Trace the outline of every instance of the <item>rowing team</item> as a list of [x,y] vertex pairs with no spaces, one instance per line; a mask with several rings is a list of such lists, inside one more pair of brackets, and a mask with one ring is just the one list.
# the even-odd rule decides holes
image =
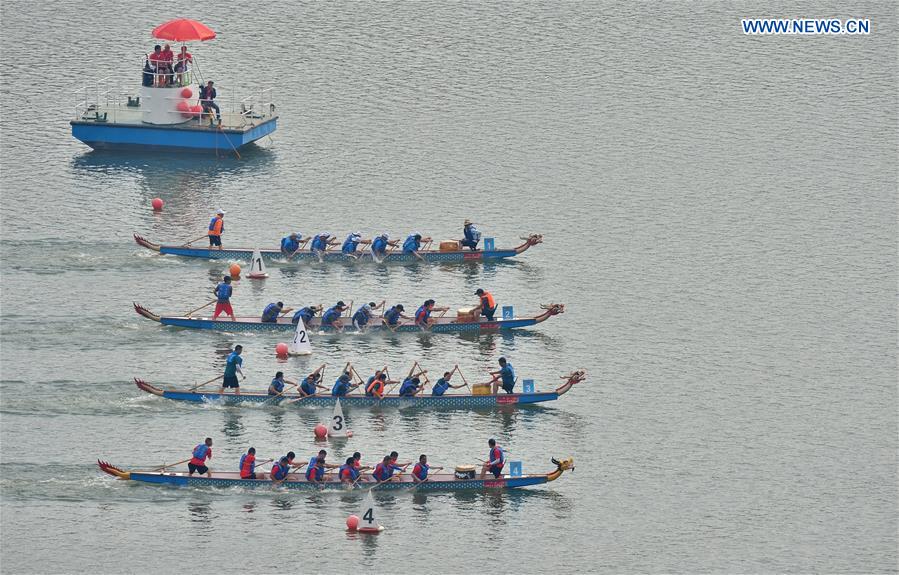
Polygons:
[[[416,311],[413,317],[406,316],[404,306],[400,303],[387,309],[385,300],[378,304],[371,302],[361,305],[351,316],[352,327],[363,332],[374,317],[375,310],[382,310],[381,321],[391,330],[401,325],[400,320],[410,320],[423,329],[429,329],[433,324],[432,313],[449,311],[450,307],[436,307],[436,301],[428,298]],[[296,311],[292,317],[292,323],[296,325],[301,318],[306,326],[317,314],[321,313],[321,327],[335,329],[339,331],[344,329],[343,314],[350,308],[341,300],[323,312],[323,306],[305,306]],[[216,303],[213,320],[217,319],[222,313],[228,314],[233,321],[237,321],[230,302],[233,293],[232,278],[224,275],[223,281],[214,288],[213,292],[216,297]],[[474,293],[479,299],[480,315],[485,317],[488,321],[493,321],[498,307],[494,297],[490,292],[480,288]],[[262,323],[273,323],[295,309],[285,306],[281,301],[267,304],[262,313],[260,319]]]
[[[401,380],[391,380],[387,366],[377,370],[365,381],[349,362],[330,390],[330,395],[343,398],[362,386],[365,396],[383,398],[388,392],[387,386],[394,386],[401,383],[398,394],[402,397],[415,397],[423,392],[430,381],[425,370],[415,361],[407,376]],[[320,391],[328,393],[328,388],[322,385],[325,363],[308,375],[298,384],[285,379],[282,371],[277,371],[268,389],[268,395],[274,397],[286,396],[286,386],[289,385],[297,388],[299,398],[316,395]],[[241,355],[244,348],[238,344],[227,358],[220,393],[225,393],[225,389],[233,389],[233,393],[240,394],[237,374],[246,379],[242,369],[243,359]],[[499,361],[500,369],[489,373],[493,378],[486,384],[492,384],[492,393],[496,394],[500,387],[508,394],[513,393],[516,380],[515,370],[505,357],[500,357]],[[468,386],[467,382],[460,385],[454,385],[450,383],[453,374],[460,371],[456,364],[451,371],[446,371],[432,386],[432,396],[442,396],[450,389],[456,389]]]
[[[327,452],[323,448],[307,462],[295,463],[295,453],[291,451],[279,458],[257,463],[255,447],[251,447],[241,457],[238,464],[241,479],[269,479],[277,485],[288,479],[289,474],[306,466],[305,475],[306,482],[323,483],[329,479],[327,475],[337,469],[337,480],[348,485],[354,485],[359,482],[375,482],[379,484],[398,478],[413,462],[399,463],[399,452],[393,451],[374,466],[362,466],[361,461],[361,454],[357,451],[341,465],[326,463]],[[197,445],[192,452],[192,456],[188,461],[188,476],[196,473],[210,477],[212,473],[206,462],[212,458],[212,438],[207,437],[203,443]],[[505,453],[492,437],[488,442],[489,449],[487,461],[483,461],[480,479],[484,478],[488,471],[497,478],[501,475],[505,462]],[[427,482],[429,471],[444,469],[430,466],[426,454],[421,454],[410,475],[414,483]],[[269,474],[257,471],[255,467],[269,462],[274,462]],[[371,471],[370,478],[365,475],[364,471]]]
[[[349,257],[357,258],[364,254],[357,249],[361,245],[369,245],[373,258],[382,259],[400,245],[399,240],[390,240],[389,234],[383,232],[371,239],[364,239],[359,231],[354,231],[348,235],[342,243],[332,233],[324,232],[302,239],[302,234],[297,231],[281,239],[280,251],[289,258],[294,256],[311,241],[310,251],[320,257],[333,246],[341,244],[341,253]],[[225,210],[218,210],[210,221],[207,231],[210,247],[222,248],[221,236],[224,231]],[[412,232],[401,245],[402,252],[423,259],[418,253],[422,248],[423,242],[426,246],[432,242],[432,238],[423,236],[417,232]],[[481,233],[470,220],[466,219],[463,225],[463,237],[459,242],[460,246],[476,251],[481,238]]]

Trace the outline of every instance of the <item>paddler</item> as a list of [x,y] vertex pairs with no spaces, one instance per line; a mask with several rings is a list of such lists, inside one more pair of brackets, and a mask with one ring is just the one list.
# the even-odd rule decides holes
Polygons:
[[413,468],[412,472],[413,482],[417,484],[427,481],[429,472],[431,469],[436,470],[442,470],[443,467],[432,467],[427,464],[427,455],[421,454],[418,461]]
[[280,248],[282,255],[286,256],[289,258],[296,254],[300,247],[301,233],[295,232],[281,240]]
[[423,261],[425,261],[423,257],[418,253],[421,248],[422,242],[430,242],[432,238],[422,238],[421,233],[415,232],[408,236],[404,242],[402,248],[404,254],[411,254]]
[[298,324],[300,318],[302,318],[304,325],[308,326],[312,318],[322,310],[321,306],[306,306],[301,308],[293,314],[292,321],[294,325]]
[[341,319],[343,312],[349,307],[341,300],[323,313],[320,327],[325,328],[329,327],[339,331],[343,329],[343,324]]
[[225,210],[219,209],[210,221],[207,232],[209,240],[210,248],[214,247],[221,250],[222,248],[221,236],[224,230],[223,218],[225,214]]
[[404,315],[404,306],[401,304],[397,304],[388,309],[384,314],[382,319],[385,324],[392,329],[399,325],[399,319],[414,319]]
[[433,323],[430,317],[432,312],[437,311],[446,311],[450,308],[445,307],[437,308],[435,306],[435,300],[429,299],[424,302],[424,304],[417,309],[415,316],[415,324],[425,330],[429,330]]
[[372,476],[378,483],[388,481],[394,476],[394,472],[398,470],[402,470],[402,468],[395,465],[389,454],[383,458],[382,462],[378,463],[375,467],[372,473]]
[[465,387],[465,383],[458,385],[451,385],[450,380],[454,372],[459,367],[456,365],[453,371],[444,372],[443,376],[435,382],[432,388],[432,396],[443,396],[448,389],[455,389]]
[[321,373],[325,367],[325,365],[323,365],[305,377],[298,390],[301,397],[304,397],[317,394],[318,390],[327,391],[326,387],[319,385],[321,381],[322,377]]
[[391,463],[394,467],[394,469],[402,472],[405,471],[408,466],[412,464],[412,461],[404,463],[398,463],[398,452],[392,451],[390,455],[390,459]]
[[237,377],[238,372],[245,381],[246,377],[242,371],[241,367],[243,362],[241,355],[242,351],[242,345],[236,345],[233,351],[226,357],[226,364],[223,376],[223,382],[220,390],[220,394],[224,394],[226,388],[233,388],[235,394],[240,395],[238,378]]
[[346,458],[345,464],[339,467],[338,476],[340,481],[347,485],[353,485],[359,477],[361,473],[357,468],[355,464],[355,460],[353,456]]
[[278,484],[282,483],[288,476],[292,467],[299,467],[302,465],[292,465],[296,455],[291,451],[276,462],[273,465],[270,476],[273,483]]
[[268,389],[268,396],[276,396],[283,395],[285,384],[284,375],[282,371],[277,371]]
[[352,316],[352,323],[355,328],[360,331],[364,331],[364,330],[374,314],[374,311],[384,306],[386,302],[383,302],[379,305],[372,302],[368,302],[370,303],[361,305]]
[[360,244],[365,245],[370,244],[372,240],[363,240],[360,232],[354,231],[348,235],[342,245],[341,252],[349,257],[358,258],[360,254],[357,252],[357,248]]
[[479,298],[479,304],[481,309],[480,314],[485,317],[486,317],[489,322],[494,320],[494,315],[497,309],[497,305],[494,298],[491,293],[479,288],[475,293]]
[[232,279],[230,276],[223,276],[223,281],[218,284],[214,289],[214,294],[217,300],[213,317],[213,320],[217,319],[220,314],[224,312],[228,314],[232,321],[237,321],[230,303],[230,298],[233,292]]
[[204,442],[195,446],[192,452],[192,458],[188,461],[189,476],[191,476],[196,472],[200,474],[205,474],[211,478],[211,472],[206,465],[205,461],[212,458],[212,448],[213,442],[211,438],[207,437]]
[[400,386],[399,395],[403,397],[413,397],[418,393],[423,386],[419,377],[417,376],[405,378]]
[[488,440],[489,449],[488,456],[488,460],[482,464],[480,479],[483,479],[488,471],[492,473],[495,478],[499,478],[505,463],[504,451],[496,443],[495,439],[492,438]]
[[377,370],[374,375],[370,377],[366,383],[365,392],[366,396],[382,398],[384,395],[386,386],[389,382],[387,373],[381,370]]
[[463,232],[464,237],[459,243],[464,247],[469,247],[471,251],[477,251],[477,246],[481,237],[481,233],[470,220],[465,219],[464,223]]
[[399,244],[398,240],[389,240],[389,233],[383,232],[371,240],[371,251],[375,259],[382,260],[387,254],[388,247],[395,247]]
[[349,372],[343,372],[335,382],[331,392],[332,396],[339,397],[345,396],[360,385],[358,384],[352,384]]
[[490,373],[494,378],[488,383],[492,383],[492,394],[497,394],[500,385],[504,391],[509,394],[513,393],[516,377],[513,367],[504,357],[499,357],[500,370]]
[[293,308],[285,308],[283,302],[278,301],[278,302],[269,304],[265,307],[261,316],[261,322],[266,323],[276,323],[281,314],[290,312]]
[[327,464],[325,460],[327,453],[323,448],[317,455],[312,457],[308,463],[305,475],[307,481],[317,483],[323,483],[326,469],[331,469],[338,468],[340,465],[332,464]]
[[324,232],[318,234],[312,239],[311,250],[313,254],[317,255],[320,262],[322,261],[324,252],[332,245],[336,244],[337,242],[330,233]]
[[239,463],[240,479],[265,479],[265,472],[255,472],[256,459],[255,455],[256,451],[254,447],[250,447],[247,452],[241,456]]

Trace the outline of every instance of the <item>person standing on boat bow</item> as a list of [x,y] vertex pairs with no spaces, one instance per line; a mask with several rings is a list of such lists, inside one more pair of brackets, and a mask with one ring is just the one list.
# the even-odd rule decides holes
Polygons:
[[236,345],[233,351],[227,356],[222,386],[219,393],[224,394],[226,388],[230,388],[234,389],[234,394],[239,395],[239,383],[237,377],[238,372],[245,381],[246,377],[243,373],[241,367],[244,359],[240,356],[242,352],[242,345]]
[[213,320],[217,319],[222,312],[227,313],[230,317],[232,321],[236,320],[230,301],[233,290],[233,286],[231,285],[232,279],[230,276],[223,276],[223,281],[218,284],[214,289],[214,294],[217,299],[213,317]]
[[497,309],[497,305],[494,298],[491,293],[480,288],[476,290],[475,295],[479,296],[479,303],[481,310],[479,315],[486,317],[488,321],[494,321],[494,316]]
[[203,443],[197,445],[192,452],[192,457],[188,463],[189,477],[195,473],[204,474],[211,478],[211,472],[205,464],[205,461],[212,458],[212,446],[213,442],[211,438],[207,437]]
[[294,308],[284,308],[283,302],[270,303],[266,306],[261,316],[261,322],[266,323],[276,323],[281,314],[290,312]]
[[463,231],[464,237],[460,242],[461,246],[470,248],[471,251],[476,251],[478,250],[477,246],[481,237],[481,233],[470,220],[466,219],[464,223]]
[[225,213],[224,209],[219,209],[210,221],[207,232],[209,240],[210,247],[220,249],[222,248],[221,236],[224,230],[224,225],[223,220]]
[[502,356],[499,360],[500,370],[489,373],[494,377],[490,382],[492,385],[492,394],[497,394],[500,385],[505,392],[509,394],[513,393],[516,377],[515,372],[511,364]]
[[480,478],[483,479],[488,471],[493,474],[495,478],[499,478],[502,472],[505,462],[504,452],[501,447],[497,445],[495,439],[491,438],[488,442],[489,447],[488,460],[483,463]]
[[214,126],[212,115],[214,109],[219,126],[221,123],[221,113],[219,107],[214,101],[217,95],[216,89],[214,87],[214,82],[211,80],[207,82],[206,86],[201,86],[199,90],[199,96],[201,105],[204,113],[209,115],[210,123],[210,127]]

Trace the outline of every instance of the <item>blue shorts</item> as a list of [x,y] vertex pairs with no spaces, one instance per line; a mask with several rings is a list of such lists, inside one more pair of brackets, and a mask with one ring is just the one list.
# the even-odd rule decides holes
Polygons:
[[220,247],[222,245],[221,242],[221,237],[219,236],[209,235],[209,242],[210,246],[216,246]]
[[232,376],[224,376],[223,381],[222,388],[239,388],[239,383],[236,375]]
[[189,474],[197,473],[202,474],[206,474],[208,471],[208,467],[204,465],[196,465],[189,462],[188,464]]
[[514,383],[508,385],[504,384],[503,383],[502,388],[507,394],[512,394],[514,389]]
[[489,471],[493,474],[495,478],[499,478],[501,476],[502,472],[503,466],[490,466]]

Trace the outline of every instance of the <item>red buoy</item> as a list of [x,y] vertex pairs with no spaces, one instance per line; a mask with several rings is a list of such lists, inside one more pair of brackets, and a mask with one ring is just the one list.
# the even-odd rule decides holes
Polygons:
[[359,523],[359,517],[354,514],[349,516],[346,520],[346,525],[349,531],[356,531],[358,527]]
[[279,342],[276,346],[275,350],[278,357],[286,357],[288,354],[288,344],[283,342]]
[[191,98],[193,94],[191,89],[188,87],[186,87],[182,89],[181,93],[181,97],[187,99]]
[[176,107],[177,111],[181,112],[182,116],[188,118],[192,116],[191,108],[189,102],[186,100],[182,100],[177,103]]
[[327,437],[328,431],[327,427],[323,424],[317,424],[314,429],[314,434],[317,439],[324,439]]
[[239,279],[241,272],[241,268],[239,264],[235,263],[230,266],[229,270],[230,276],[234,279]]
[[164,201],[160,198],[154,198],[151,203],[154,211],[162,211],[162,210],[164,206]]

